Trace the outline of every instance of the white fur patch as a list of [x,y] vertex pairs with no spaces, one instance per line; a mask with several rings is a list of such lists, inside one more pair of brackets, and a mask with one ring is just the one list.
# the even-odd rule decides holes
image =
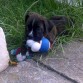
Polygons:
[[33,29],[29,34],[29,36],[32,36],[33,38]]

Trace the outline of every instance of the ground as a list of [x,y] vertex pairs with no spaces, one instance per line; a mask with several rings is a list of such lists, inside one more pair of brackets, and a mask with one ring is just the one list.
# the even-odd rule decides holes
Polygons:
[[[13,67],[11,66],[9,67],[4,71],[0,73],[0,83],[83,83],[83,41],[75,40],[68,43],[69,44],[64,44],[63,47],[63,51],[59,50],[57,50],[55,54],[52,56],[48,56],[44,59],[40,61],[48,67],[43,66],[39,63],[37,63],[31,59],[31,60],[24,61],[19,63],[17,66]],[[49,65],[52,68],[48,68]]]
[[[27,11],[31,11],[36,12],[48,18],[55,15],[64,15],[68,17],[71,17],[75,22],[71,28],[69,29],[68,27],[69,33],[69,35],[65,36],[58,37],[58,47],[62,49],[54,49],[51,54],[42,60],[41,60],[43,64],[45,64],[44,66],[40,64],[39,64],[32,60],[28,60],[20,63],[16,66],[14,67],[9,66],[6,70],[0,73],[0,83],[83,83],[83,63],[82,65],[83,59],[82,61],[83,55],[83,42],[75,41],[70,41],[74,38],[83,38],[83,5],[81,5],[79,4],[79,0],[78,1],[76,0],[79,5],[76,7],[73,5],[69,6],[71,5],[65,4],[69,1],[68,0],[64,0],[62,1],[66,3],[64,4],[63,2],[62,4],[58,2],[55,0],[17,0],[0,0],[0,27],[2,27],[5,33],[7,41],[8,50],[14,49],[20,46],[22,43],[24,36],[24,16],[26,12]],[[62,43],[66,43],[67,44],[62,44]],[[56,48],[56,45],[55,46]]]

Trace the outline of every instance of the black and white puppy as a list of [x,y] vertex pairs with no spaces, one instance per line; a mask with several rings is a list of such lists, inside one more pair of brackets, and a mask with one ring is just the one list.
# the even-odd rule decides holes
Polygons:
[[44,16],[37,14],[39,13],[31,12],[27,12],[25,16],[25,37],[21,50],[21,54],[24,55],[26,54],[27,50],[26,46],[26,42],[28,39],[32,39],[33,37],[33,40],[39,42],[43,36],[44,36],[49,39],[49,40],[52,44],[55,39],[57,35],[63,34],[67,34],[66,27],[67,25],[71,25],[72,22],[66,17],[64,16],[54,16],[49,19],[45,18],[47,17],[42,17]]

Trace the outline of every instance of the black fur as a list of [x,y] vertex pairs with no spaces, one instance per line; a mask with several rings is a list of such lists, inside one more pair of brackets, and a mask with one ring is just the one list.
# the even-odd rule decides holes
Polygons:
[[[26,45],[26,41],[29,39],[33,39],[35,41],[39,42],[44,35],[46,37],[50,40],[49,41],[53,42],[55,37],[60,34],[65,34],[66,33],[65,29],[66,31],[65,27],[66,29],[66,25],[70,24],[69,25],[71,24],[67,17],[63,16],[54,16],[49,19],[47,19],[44,17],[36,13],[32,12],[28,12],[27,14],[26,12],[25,19],[25,37],[22,47],[22,48],[21,52],[24,56],[27,50]],[[32,30],[32,34],[30,36],[30,33]]]

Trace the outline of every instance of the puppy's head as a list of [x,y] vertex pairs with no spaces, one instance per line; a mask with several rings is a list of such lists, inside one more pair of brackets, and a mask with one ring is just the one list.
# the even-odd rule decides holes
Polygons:
[[49,31],[47,31],[48,24],[46,18],[36,13],[32,12],[28,12],[25,16],[25,23],[26,33],[28,38],[33,38],[35,42],[36,41],[40,41],[44,35],[45,34]]

